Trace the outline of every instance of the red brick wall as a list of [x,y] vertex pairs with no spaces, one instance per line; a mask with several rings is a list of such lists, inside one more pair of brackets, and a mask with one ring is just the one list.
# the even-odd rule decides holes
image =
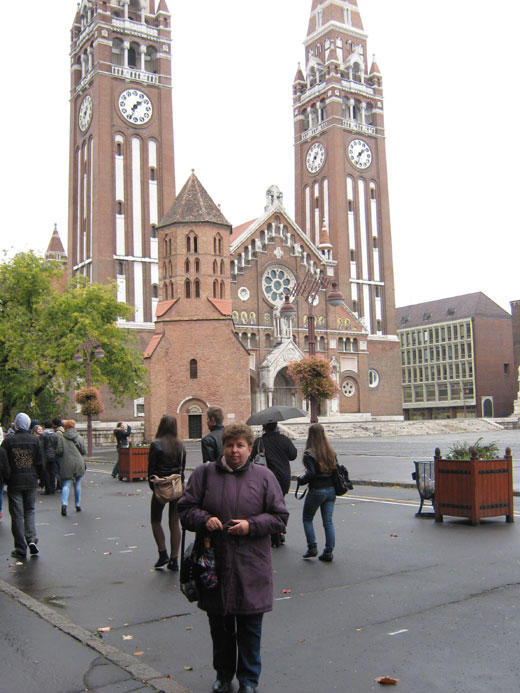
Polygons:
[[[517,392],[517,380],[514,366],[513,343],[512,321],[508,319],[496,319],[475,317],[473,321],[474,337],[474,351],[477,410],[477,416],[482,416],[482,397],[492,396],[494,401],[494,416],[499,417],[511,415],[513,409],[513,405]],[[504,365],[508,366],[506,373]]]

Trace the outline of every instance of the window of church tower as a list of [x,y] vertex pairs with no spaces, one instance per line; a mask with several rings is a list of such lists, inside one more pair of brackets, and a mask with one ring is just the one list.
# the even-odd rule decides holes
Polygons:
[[157,229],[156,225],[152,225],[151,228],[151,238],[155,239],[156,237],[157,239]]
[[174,285],[172,281],[170,283],[170,297],[173,301],[174,297]]
[[168,300],[168,284],[166,283],[164,283],[163,288],[163,292],[164,300]]
[[172,262],[170,261],[168,265],[168,271],[169,269],[168,276],[173,276],[172,266]]
[[166,263],[163,263],[163,278],[166,278],[167,276],[167,267]]
[[218,267],[217,260],[214,260],[213,265],[213,274],[217,274],[218,272]]
[[302,113],[302,114],[304,121],[304,131],[306,131],[310,128],[310,124],[309,115],[308,111],[305,109]]
[[195,293],[195,298],[200,298],[200,282],[197,278],[194,283]]
[[318,108],[319,122],[322,123],[326,120],[326,105],[325,101],[320,101],[319,104]]
[[190,299],[191,297],[191,281],[188,279],[186,279],[185,284],[185,297],[186,299]]
[[117,201],[116,206],[117,204],[117,213],[118,215],[122,215],[123,213],[123,204],[121,201]]
[[169,250],[169,255],[173,254],[172,253],[172,242],[171,237],[168,242]]
[[187,259],[186,258],[185,265],[185,273],[188,274],[189,274],[190,270],[190,261]]
[[365,114],[365,123],[369,125],[373,124],[373,108],[371,104],[367,103],[366,105]]
[[220,283],[220,299],[225,299],[225,283],[226,282],[222,281]]
[[258,346],[257,339],[257,335],[253,333],[253,334],[250,335],[250,348],[255,348],[255,350]]
[[152,181],[156,181],[156,169],[153,167],[151,167],[150,170],[150,180]]
[[187,236],[186,241],[186,252],[189,253],[191,252],[191,237],[189,236]]
[[157,73],[157,53],[156,49],[152,46],[148,46],[146,50],[145,59],[145,70],[150,73],[155,74]]
[[157,299],[158,297],[158,287],[155,283],[152,287],[152,298]]
[[200,261],[201,260],[197,259],[195,261],[195,271],[198,275],[200,272]]
[[213,298],[216,299],[218,298],[218,281],[216,280],[214,280],[213,285]]
[[264,345],[266,349],[270,349],[272,345],[271,335],[268,332],[264,337]]
[[352,71],[352,80],[358,83],[361,83],[362,81],[361,65],[357,62],[353,64]]
[[190,362],[190,379],[197,379],[198,377],[198,364],[196,359],[191,359]]
[[198,253],[198,238],[195,234],[193,237],[193,251],[194,253]]
[[318,122],[318,113],[316,105],[315,104],[310,107],[309,111],[310,123],[310,128],[313,128],[317,126]]
[[220,274],[223,275],[225,274],[225,265],[224,260],[221,260],[220,267]]
[[124,56],[123,41],[119,38],[114,38],[112,42],[112,56],[111,60],[113,65],[122,66],[124,65]]
[[128,63],[129,67],[136,68],[138,67],[139,44],[132,42],[128,51]]

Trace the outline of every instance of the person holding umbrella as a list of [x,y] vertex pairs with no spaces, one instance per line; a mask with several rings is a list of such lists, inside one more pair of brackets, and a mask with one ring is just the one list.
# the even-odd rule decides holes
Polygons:
[[[291,479],[291,472],[290,461],[295,460],[297,456],[297,449],[289,438],[278,430],[278,425],[275,420],[274,422],[263,423],[263,435],[255,439],[251,455],[253,460],[260,451],[264,451],[266,466],[272,471],[280,486],[283,496],[285,496],[289,491]],[[285,543],[285,532],[278,532],[271,535],[271,543],[272,547],[278,547],[281,543]]]

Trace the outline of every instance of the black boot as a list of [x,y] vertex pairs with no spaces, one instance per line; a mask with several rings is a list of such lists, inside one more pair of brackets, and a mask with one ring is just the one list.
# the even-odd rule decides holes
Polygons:
[[317,545],[312,545],[308,546],[307,552],[302,556],[304,559],[317,557],[318,555]]
[[169,570],[174,571],[178,571],[179,569],[178,560],[179,559],[171,557],[169,561],[167,567]]
[[320,562],[321,561],[328,562],[332,562],[333,560],[333,551],[331,550],[325,550],[319,557]]
[[154,565],[154,568],[160,568],[167,564],[169,560],[169,558],[168,554],[166,550],[162,551],[159,551],[159,557],[157,561]]

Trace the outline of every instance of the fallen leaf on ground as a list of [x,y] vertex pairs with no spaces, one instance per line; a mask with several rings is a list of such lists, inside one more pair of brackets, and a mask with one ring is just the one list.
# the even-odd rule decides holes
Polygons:
[[301,643],[305,642],[305,641],[304,637],[303,639],[299,639],[298,642]]
[[144,651],[137,651],[139,652],[134,652],[134,656],[142,656],[144,653]]
[[104,555],[111,555],[111,552],[104,552]]
[[397,538],[398,536],[398,534],[391,534],[390,536],[393,538]]
[[97,630],[99,633],[110,632],[110,628],[109,626],[107,627],[99,627]]
[[289,589],[282,589],[281,592],[283,594],[290,594],[291,592],[291,590]]
[[123,634],[122,636],[123,640],[132,640],[134,636],[132,635],[125,635]]
[[187,631],[191,631],[193,628],[191,626],[187,626],[186,629]]
[[192,671],[193,669],[193,667],[191,666],[184,666],[184,670],[187,671]]
[[396,679],[391,677],[385,676],[381,676],[383,677],[376,677],[375,681],[383,685],[396,685],[400,679]]
[[135,549],[138,547],[136,546],[130,546],[127,548],[131,549]]

